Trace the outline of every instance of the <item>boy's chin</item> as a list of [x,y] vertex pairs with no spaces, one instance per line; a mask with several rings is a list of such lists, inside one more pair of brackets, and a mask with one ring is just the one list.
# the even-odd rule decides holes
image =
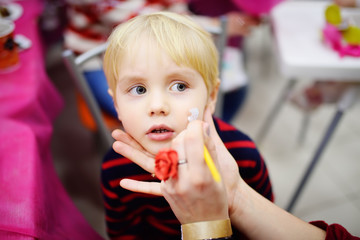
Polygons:
[[150,154],[154,156],[157,155],[160,150],[162,150],[169,149],[171,146],[171,144],[156,144],[155,146],[153,145],[154,146],[145,147],[145,148]]

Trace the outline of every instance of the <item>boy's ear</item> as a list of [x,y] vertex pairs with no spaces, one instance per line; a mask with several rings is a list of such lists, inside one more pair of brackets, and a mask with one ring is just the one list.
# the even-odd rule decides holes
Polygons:
[[212,114],[216,113],[215,112],[216,105],[218,94],[219,89],[220,85],[220,79],[217,79],[216,83],[212,91],[209,96],[208,102],[208,106],[211,111]]
[[114,96],[113,92],[109,87],[108,92],[108,93],[113,99],[114,97]]

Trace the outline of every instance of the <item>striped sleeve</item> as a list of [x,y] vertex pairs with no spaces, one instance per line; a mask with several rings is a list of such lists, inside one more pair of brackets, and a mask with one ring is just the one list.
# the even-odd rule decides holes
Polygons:
[[267,168],[264,160],[258,150],[255,144],[248,136],[229,124],[226,123],[219,119],[214,118],[214,122],[219,135],[226,147],[232,155],[236,161],[239,168],[239,172],[241,176],[247,184],[269,200],[274,201],[271,183]]

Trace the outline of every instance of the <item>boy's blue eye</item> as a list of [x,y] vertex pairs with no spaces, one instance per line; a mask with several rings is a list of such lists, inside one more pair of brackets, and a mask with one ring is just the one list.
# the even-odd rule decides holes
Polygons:
[[171,90],[176,91],[177,91],[181,92],[186,90],[187,89],[187,85],[183,83],[175,83],[172,87],[171,85]]
[[137,86],[133,87],[130,91],[130,93],[136,95],[140,95],[145,94],[147,90],[146,89],[144,86]]

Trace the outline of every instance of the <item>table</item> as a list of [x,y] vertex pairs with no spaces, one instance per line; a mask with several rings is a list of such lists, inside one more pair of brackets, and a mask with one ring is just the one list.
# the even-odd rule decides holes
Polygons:
[[0,74],[0,202],[0,239],[102,239],[89,225],[70,199],[56,174],[52,160],[50,145],[53,127],[53,121],[60,112],[64,104],[61,97],[46,74],[42,44],[38,33],[37,20],[43,9],[43,2],[39,0],[18,1],[24,9],[23,15],[15,21],[16,27],[15,33],[20,33],[32,40],[32,47],[20,53],[20,66],[12,72]]
[[[325,8],[332,2],[326,1],[284,1],[273,9],[271,13],[271,19],[276,45],[276,50],[281,72],[289,80],[266,119],[256,138],[258,145],[263,140],[275,117],[279,112],[288,95],[298,80],[302,78],[309,78],[319,80],[349,81],[354,83],[353,87],[349,88],[342,96],[337,105],[336,111],[306,171],[288,205],[287,210],[291,212],[309,177],[319,160],[326,146],[345,111],[349,109],[355,100],[359,91],[360,73],[360,58],[352,57],[345,57],[341,58],[338,53],[323,44],[321,40],[321,30],[325,24],[325,18],[324,14]],[[359,17],[360,13],[359,9],[342,9],[342,17],[348,17],[352,16]]]
[[[281,71],[286,77],[291,78],[308,77],[328,80],[332,79],[337,81],[350,80],[359,81],[360,68],[360,63],[359,58],[351,57],[340,58],[337,53],[322,43],[321,38],[321,30],[325,24],[325,18],[324,14],[325,8],[332,2],[326,1],[285,1],[274,8],[271,14],[272,24],[278,49],[279,59]],[[359,9],[343,9],[342,13],[343,17],[354,15],[360,15]]]

